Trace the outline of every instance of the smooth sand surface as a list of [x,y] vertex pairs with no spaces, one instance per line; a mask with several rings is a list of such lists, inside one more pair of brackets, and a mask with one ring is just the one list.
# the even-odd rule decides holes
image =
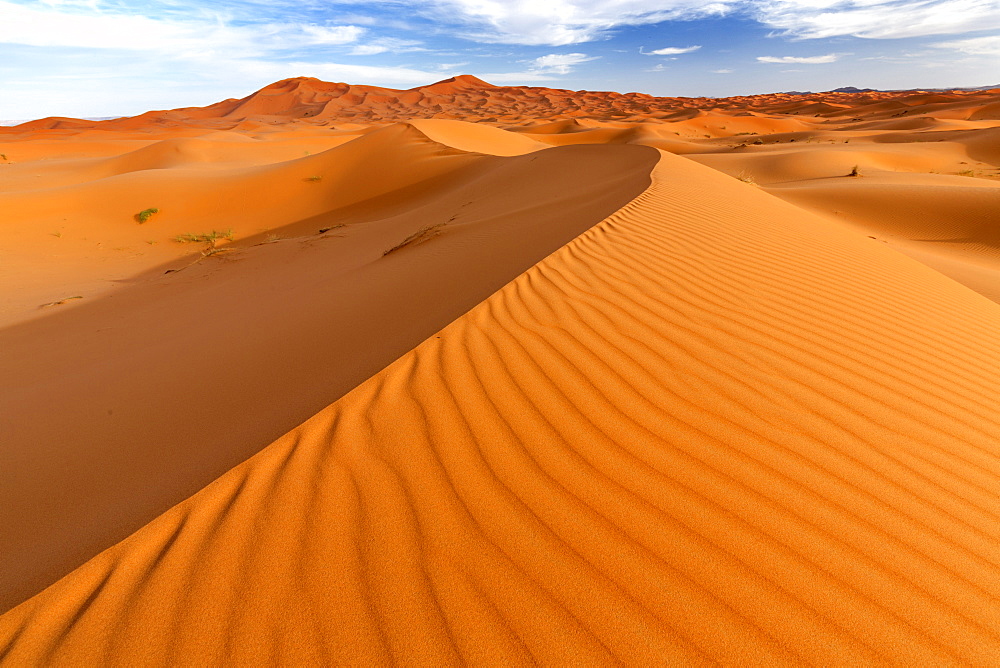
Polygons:
[[[1000,198],[997,92],[814,94],[699,100],[496,86],[462,76],[405,92],[295,78],[240,100],[96,123],[53,118],[0,130],[3,278],[0,339],[0,612],[0,661],[3,665],[458,664],[994,665],[1000,650],[1000,312],[997,289]],[[184,244],[174,236],[226,229],[232,238]],[[150,205],[161,209],[143,224],[133,216]]]

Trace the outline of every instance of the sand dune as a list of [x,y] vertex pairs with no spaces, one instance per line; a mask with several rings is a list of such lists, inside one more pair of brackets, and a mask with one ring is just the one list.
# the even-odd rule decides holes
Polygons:
[[1000,217],[1000,183],[958,176],[947,177],[924,175],[921,179],[910,175],[900,180],[886,177],[871,177],[858,184],[842,179],[773,186],[769,191],[792,203],[857,225],[879,239],[991,299],[1000,303]]
[[[432,142],[410,126],[400,126],[377,133],[312,160],[344,169],[343,177],[317,189],[329,209],[278,228],[284,238],[254,246],[252,237],[224,256],[170,264],[179,271],[164,275],[162,267],[99,300],[83,300],[59,312],[0,331],[0,375],[20,391],[0,395],[0,414],[5,415],[3,483],[0,487],[0,537],[4,545],[0,602],[11,605],[128,534],[212,480],[365,379],[492,293],[512,278],[643,191],[657,153],[646,147],[565,147],[514,158],[468,155]],[[381,166],[381,179],[350,168],[353,158],[374,145],[393,167]],[[189,193],[223,191],[227,182],[190,181]],[[277,177],[269,171],[244,175],[245,187]],[[286,179],[285,196],[315,185]],[[309,168],[294,164],[281,167],[301,175]],[[386,254],[414,235],[416,243]],[[49,503],[72,497],[75,503]]]
[[278,81],[240,100],[227,100],[208,106],[149,112],[140,116],[100,121],[58,118],[43,119],[11,127],[0,127],[0,137],[44,130],[55,136],[69,136],[84,130],[155,132],[202,128],[265,132],[290,125],[309,127],[348,123],[364,124],[428,118],[474,121],[504,125],[527,124],[547,133],[564,133],[559,124],[569,123],[571,127],[586,127],[589,122],[642,122],[657,121],[691,124],[722,117],[740,132],[760,132],[751,124],[762,117],[781,127],[786,132],[802,128],[810,117],[825,122],[888,119],[925,114],[933,118],[993,121],[1000,90],[958,91],[936,94],[898,92],[777,94],[716,98],[653,97],[648,94],[566,90],[543,87],[499,87],[467,74],[407,90],[326,82],[306,76]]
[[879,244],[679,158],[664,155],[648,191],[597,227],[567,245],[314,418],[0,620],[6,660],[13,663],[247,663],[269,658],[287,663],[363,663],[654,662],[987,664],[1000,652],[1000,627],[996,451],[1000,307]]
[[[115,287],[113,282],[180,258],[180,267],[198,257],[197,244],[178,244],[173,240],[180,235],[232,229],[237,240],[255,237],[262,242],[267,234],[298,233],[285,227],[308,219],[308,232],[315,232],[314,218],[375,197],[390,201],[393,193],[439,177],[477,159],[471,155],[431,141],[412,126],[400,125],[369,134],[333,150],[306,156],[296,149],[297,159],[288,160],[285,147],[260,146],[258,153],[278,162],[259,166],[243,164],[207,170],[198,162],[184,161],[182,156],[171,156],[171,166],[162,161],[172,151],[170,139],[165,150],[155,145],[69,171],[86,181],[65,185],[0,194],[0,204],[7,214],[0,236],[18,251],[17,261],[43,267],[46,272],[21,272],[2,314],[6,323],[38,315],[37,305],[67,296],[67,291],[87,297],[102,295]],[[136,213],[154,207],[159,212],[145,224],[137,224]],[[368,159],[378,154],[385,162]],[[74,262],[83,255],[84,263]]]
[[547,145],[518,135],[485,125],[476,125],[459,121],[432,119],[411,121],[411,125],[433,140],[464,151],[504,156],[521,155],[547,148]]
[[[242,99],[101,122],[47,119],[0,130],[0,378],[0,665],[628,664],[633,665],[994,665],[1000,652],[1000,388],[999,121],[993,112],[1000,91],[780,94],[716,100],[497,86],[468,76],[403,91],[298,78],[278,82]],[[232,229],[232,236],[189,244],[175,237]],[[141,225],[135,214],[151,206],[159,211]]]

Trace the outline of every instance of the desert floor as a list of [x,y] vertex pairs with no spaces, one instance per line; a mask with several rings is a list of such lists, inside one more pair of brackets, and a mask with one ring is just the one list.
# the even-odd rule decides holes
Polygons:
[[47,119],[0,130],[0,661],[4,665],[659,664],[998,665],[1000,636],[1000,91],[774,95],[714,100],[500,87],[460,77],[406,92],[293,78],[239,100],[104,122]]

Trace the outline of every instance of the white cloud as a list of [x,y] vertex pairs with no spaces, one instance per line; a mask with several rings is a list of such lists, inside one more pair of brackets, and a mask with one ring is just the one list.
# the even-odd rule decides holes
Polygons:
[[569,53],[567,54],[551,54],[540,57],[532,61],[531,71],[556,74],[567,74],[571,72],[575,66],[581,63],[598,59],[595,57],[589,57],[585,54],[579,53]]
[[389,37],[384,38],[377,38],[355,46],[349,51],[349,55],[360,56],[375,55],[385,53],[403,53],[427,50],[419,45],[419,42]]
[[461,68],[469,65],[469,62],[458,62],[456,63],[440,63],[434,66],[436,70],[447,71],[457,71]]
[[[149,109],[211,103],[225,96],[240,96],[282,78],[301,76],[403,88],[428,83],[460,72],[432,66],[365,66],[328,55],[331,48],[347,56],[418,50],[417,42],[370,35],[363,26],[311,23],[305,13],[286,13],[287,3],[266,15],[243,4],[230,6],[234,15],[259,19],[253,24],[172,0],[157,5],[158,12],[124,13],[124,3],[81,0],[50,0],[23,4],[0,0],[0,46],[5,48],[4,55],[18,52],[19,47],[42,47],[30,58],[11,60],[0,56],[0,71],[5,94],[0,96],[0,118],[24,118],[54,115],[91,116],[140,113]],[[79,57],[79,49],[90,50],[86,58]],[[19,73],[21,81],[6,73]]]
[[602,39],[618,28],[728,14],[737,11],[745,12],[785,35],[797,38],[821,38],[850,35],[867,38],[897,38],[959,33],[1000,28],[1000,2],[996,0],[717,0],[713,2],[686,0],[412,0],[406,4],[447,24],[459,26],[458,35],[480,42],[560,46]]
[[730,69],[719,69],[715,70],[712,70],[711,73],[718,74],[729,74],[734,72],[734,70]]
[[821,56],[801,57],[789,56],[779,57],[767,56],[757,57],[757,61],[765,63],[794,64],[823,64],[835,62],[840,57],[836,54],[828,54]]
[[515,72],[492,73],[483,75],[485,79],[493,83],[518,83],[551,81],[560,75],[564,75],[573,71],[576,65],[597,59],[600,57],[592,57],[582,53],[570,53],[566,54],[550,54],[528,61],[528,67],[525,71]]
[[93,10],[97,10],[102,0],[39,0],[40,3],[47,6],[61,6],[82,7],[86,7]]
[[971,55],[979,55],[1000,57],[1000,35],[996,35],[945,42],[938,43],[931,45],[938,48],[948,49]]
[[279,22],[236,26],[219,17],[203,16],[182,20],[153,18],[146,15],[80,11],[81,3],[54,3],[59,6],[37,8],[0,0],[0,43],[45,47],[65,47],[157,51],[172,55],[219,53],[259,54],[263,51],[316,46],[342,45],[356,42],[365,32],[365,28],[351,25],[329,26]]
[[749,10],[758,20],[772,27],[782,30],[785,35],[801,38],[824,38],[848,35],[865,38],[900,38],[959,33],[1000,28],[1000,3],[996,0],[754,0]]
[[559,46],[591,41],[605,37],[615,28],[656,23],[672,19],[676,20],[724,14],[738,5],[738,0],[722,0],[707,3],[696,0],[562,0],[555,1],[534,0],[424,0],[425,6],[429,6],[443,20],[452,22],[456,19],[467,26],[462,36],[479,42]]
[[292,31],[301,30],[308,43],[316,45],[347,44],[357,41],[366,30],[357,26],[329,26],[303,25],[299,27],[288,26]]
[[650,51],[639,51],[646,55],[654,55],[658,56],[675,55],[690,53],[698,50],[702,47],[700,45],[685,47],[668,47]]

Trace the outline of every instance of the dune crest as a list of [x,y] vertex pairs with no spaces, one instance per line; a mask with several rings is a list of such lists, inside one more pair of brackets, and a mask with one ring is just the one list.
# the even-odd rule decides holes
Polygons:
[[265,657],[286,663],[583,663],[788,664],[817,663],[990,664],[1000,652],[1000,488],[997,469],[1000,385],[999,306],[868,237],[800,210],[707,168],[664,153],[647,192],[547,258],[319,414],[40,594],[0,617],[0,656],[9,663],[257,663]]

